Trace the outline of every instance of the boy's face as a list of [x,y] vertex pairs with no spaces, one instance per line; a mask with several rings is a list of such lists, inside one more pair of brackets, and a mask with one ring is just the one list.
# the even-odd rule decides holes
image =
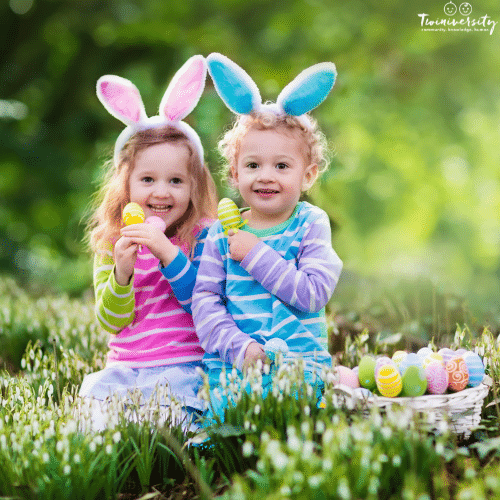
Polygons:
[[262,130],[252,127],[242,139],[235,165],[231,170],[234,183],[246,203],[251,209],[248,215],[249,224],[258,228],[271,227],[287,220],[293,212],[302,192],[310,188],[317,177],[318,168],[315,164],[309,165],[307,159],[307,145],[302,137],[283,128],[270,129]]

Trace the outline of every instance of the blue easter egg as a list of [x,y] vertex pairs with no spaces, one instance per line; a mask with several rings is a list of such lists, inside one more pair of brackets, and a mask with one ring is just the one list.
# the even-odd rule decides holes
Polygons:
[[484,365],[479,355],[471,351],[469,351],[462,355],[462,356],[466,364],[469,374],[469,378],[468,387],[475,387],[479,385],[482,381],[484,377],[485,373]]

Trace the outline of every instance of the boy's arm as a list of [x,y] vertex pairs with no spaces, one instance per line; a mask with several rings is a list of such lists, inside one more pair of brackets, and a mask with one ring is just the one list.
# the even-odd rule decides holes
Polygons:
[[228,312],[224,301],[226,273],[221,254],[216,243],[217,237],[221,234],[211,230],[206,240],[198,271],[196,282],[193,292],[192,310],[193,318],[201,345],[206,352],[218,354],[221,359],[227,363],[234,364],[241,370],[246,349],[251,342],[256,342],[250,336],[239,329],[232,317]]
[[300,243],[298,261],[287,261],[277,252],[263,242],[258,242],[239,264],[251,275],[268,291],[284,302],[304,312],[318,312],[325,306],[331,297],[339,278],[342,267],[342,262],[331,246],[331,228],[327,217],[325,213],[313,222]]
[[112,248],[110,244],[104,251],[96,253],[94,259],[94,270],[93,275],[95,298],[95,310],[97,319],[103,328],[110,333],[117,334],[126,326],[132,322],[134,318],[135,298],[133,288],[133,279],[130,280],[130,284],[122,286],[117,283],[115,278],[114,267],[115,267],[112,255]]
[[193,256],[193,261],[190,261],[184,253],[179,249],[178,253],[172,262],[165,267],[162,267],[160,262],[159,268],[162,273],[168,280],[172,288],[174,294],[184,310],[191,314],[192,300],[193,290],[206,237],[208,232],[208,228],[203,228],[197,236]]

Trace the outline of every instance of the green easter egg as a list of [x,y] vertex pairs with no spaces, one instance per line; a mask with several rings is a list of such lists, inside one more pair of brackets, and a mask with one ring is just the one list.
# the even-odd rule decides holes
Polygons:
[[403,386],[403,391],[402,396],[412,397],[416,397],[420,396],[424,394],[427,388],[427,381],[424,370],[421,366],[409,365],[406,369],[402,378]]
[[359,365],[358,377],[361,386],[370,390],[374,390],[376,386],[375,375],[375,369],[376,361],[374,357],[366,355],[361,358]]

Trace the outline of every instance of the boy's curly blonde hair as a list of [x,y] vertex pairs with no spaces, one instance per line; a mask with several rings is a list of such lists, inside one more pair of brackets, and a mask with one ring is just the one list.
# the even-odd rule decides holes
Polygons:
[[242,139],[250,129],[266,130],[282,128],[292,134],[296,134],[298,138],[302,138],[308,150],[306,156],[309,164],[316,164],[318,168],[318,176],[328,169],[327,146],[326,136],[319,130],[316,120],[310,116],[307,117],[311,127],[305,127],[304,122],[293,116],[287,115],[278,115],[270,111],[262,111],[244,115],[238,115],[232,126],[218,143],[218,149],[225,161],[221,168],[221,173],[232,186],[232,175],[231,168],[236,168],[237,160]]

